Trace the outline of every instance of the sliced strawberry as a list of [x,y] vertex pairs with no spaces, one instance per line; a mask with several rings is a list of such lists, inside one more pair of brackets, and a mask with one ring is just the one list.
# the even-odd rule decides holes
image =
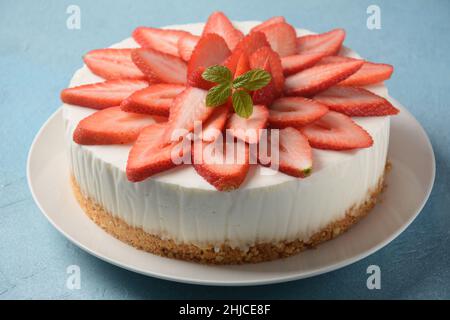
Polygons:
[[178,43],[179,39],[187,35],[190,35],[190,33],[185,31],[177,30],[160,29],[148,27],[139,27],[134,30],[132,35],[134,39],[140,46],[144,48],[148,48],[152,49],[175,56],[178,56]]
[[[276,87],[275,82],[275,78],[272,74],[272,80],[264,87],[254,92],[252,98],[254,104],[260,104],[268,106],[280,95],[280,90]],[[252,55],[250,63],[251,67],[265,70],[271,74],[272,72],[270,61],[272,55],[276,55],[270,47],[263,47],[255,51]]]
[[314,122],[328,112],[328,108],[324,105],[313,100],[301,97],[284,97],[274,101],[269,110],[269,122],[271,126],[275,128],[298,127]]
[[86,107],[97,109],[102,109],[120,105],[122,101],[132,94],[134,92],[142,89],[148,86],[148,82],[141,80],[123,79],[121,80],[111,80],[64,89],[61,93],[61,100],[66,103]]
[[361,59],[357,59],[344,56],[340,56],[336,55],[337,56],[325,56],[316,64],[317,66],[329,64],[334,63],[346,62],[351,61],[358,61]]
[[220,135],[224,128],[227,121],[230,110],[230,104],[225,104],[219,107],[215,107],[213,112],[204,123],[202,127],[202,135],[201,137],[203,141],[213,141]]
[[347,78],[359,70],[364,63],[365,62],[356,60],[352,61],[315,66],[290,76],[286,78],[285,85],[285,93],[288,95],[296,95],[309,96],[326,89],[334,85]]
[[304,70],[313,66],[323,57],[323,53],[317,53],[311,52],[313,53],[307,53],[299,54],[283,57],[281,58],[281,62],[283,70],[284,75],[287,76],[298,72]]
[[121,109],[124,111],[155,115],[168,117],[171,106],[175,97],[183,91],[186,87],[182,85],[172,84],[155,84],[143,89],[135,92],[121,103]]
[[229,19],[225,15],[224,13],[220,12],[213,12],[209,17],[204,27],[203,31],[202,36],[208,34],[216,34],[222,37],[225,41],[229,49],[232,50],[236,47],[237,43],[244,37],[242,32],[235,28]]
[[[364,62],[363,66],[354,74],[349,77],[343,81],[339,83],[339,85],[354,86],[364,86],[378,83],[389,79],[393,72],[393,66],[388,64],[376,63],[365,61]],[[322,65],[326,64],[346,61],[357,60],[352,58],[340,56],[328,56],[320,60],[316,65]]]
[[216,34],[206,34],[199,40],[193,52],[188,65],[188,81],[189,85],[207,89],[209,89],[213,84],[203,79],[201,75],[206,68],[215,65],[220,65],[228,58],[231,53],[226,44],[223,38]]
[[332,55],[336,55],[339,51],[345,38],[345,30],[341,29],[335,29],[325,33],[312,35],[308,35],[297,38],[297,53],[303,53],[320,52],[325,56]]
[[97,50],[93,50],[89,52],[83,57],[84,61],[90,70],[95,74],[107,80],[122,79],[145,79],[145,75],[136,67],[131,58],[131,53],[132,49],[99,49]]
[[189,61],[190,57],[191,57],[192,53],[200,38],[199,36],[195,36],[190,34],[184,36],[179,39],[178,44],[178,51],[179,55],[183,60],[188,61]]
[[207,68],[205,67],[198,67],[198,68],[189,74],[187,82],[188,86],[190,86],[208,90],[214,86],[215,84],[206,80],[202,77],[202,75]]
[[253,105],[253,112],[249,118],[243,118],[234,113],[230,117],[226,125],[227,131],[228,132],[237,138],[248,143],[253,144],[258,142],[262,133],[261,129],[266,128],[269,115],[269,112],[266,106],[262,105]]
[[[258,155],[260,164],[274,168],[278,167],[278,170],[286,174],[296,177],[305,177],[311,174],[313,161],[312,156],[312,150],[306,137],[297,130],[291,127],[287,127],[278,131],[278,144],[272,146],[272,143],[276,143],[274,140],[275,134],[271,131],[269,131],[268,143],[261,143],[259,146],[259,153]],[[277,147],[276,154],[271,153],[272,149]]]
[[234,78],[235,78],[249,71],[250,71],[250,62],[248,57],[247,54],[243,53],[239,56],[239,58],[237,62],[236,68],[234,72]]
[[243,38],[238,44],[233,52],[240,51],[246,53],[248,57],[251,57],[254,52],[263,47],[270,47],[270,45],[264,33],[260,32],[253,32]]
[[390,79],[393,72],[393,66],[388,64],[374,63],[365,61],[362,67],[357,72],[340,83],[340,85],[353,86],[364,86],[381,82]]
[[140,114],[121,111],[120,107],[111,107],[96,112],[80,121],[73,133],[73,139],[76,143],[84,145],[126,144],[135,141],[142,129],[156,122],[160,122],[164,120],[163,118]]
[[358,125],[349,117],[338,112],[330,111],[314,123],[300,129],[303,134],[308,138],[310,145],[314,148],[336,150],[345,150],[359,148],[366,148],[372,146],[373,141],[368,132]]
[[277,16],[270,18],[254,27],[250,30],[250,34],[252,32],[262,31],[261,30],[268,26],[279,23],[285,23],[286,21],[284,17],[282,16]]
[[226,59],[230,56],[231,52],[223,38],[217,34],[211,33],[202,36],[198,41],[195,47],[189,62],[189,70],[193,70],[200,66],[206,67],[223,63]]
[[249,57],[244,50],[240,49],[235,49],[229,57],[224,61],[223,65],[225,66],[231,71],[235,78],[250,70],[251,69],[250,64]]
[[312,153],[312,149],[306,137],[297,130],[292,128],[286,128],[281,130],[279,135],[280,141],[279,170],[289,175],[297,177],[305,177],[311,174],[313,164]]
[[[193,165],[198,174],[219,191],[231,191],[239,188],[239,187],[245,179],[249,169],[249,150],[248,145],[241,141],[234,142],[235,145],[230,146],[226,146],[226,142],[220,143],[214,142],[197,142],[192,149],[192,159]],[[227,160],[227,148],[235,148],[234,157],[229,156]]]
[[173,139],[172,135],[174,134],[178,137],[182,132],[180,131],[190,132],[193,130],[196,122],[203,123],[213,112],[216,108],[208,107],[207,108],[205,99],[208,91],[193,87],[189,87],[176,97],[170,110],[169,123],[166,133],[161,143],[171,142]]
[[179,146],[183,143],[171,144],[165,146],[161,146],[161,140],[167,128],[167,124],[154,124],[144,129],[139,135],[138,138],[129,152],[126,170],[128,180],[135,182],[141,181],[153,175],[175,167],[176,163],[172,159],[172,155],[178,156],[182,156],[182,148]]
[[283,91],[285,79],[284,78],[283,71],[280,58],[270,47],[262,47],[253,53],[250,58],[250,65],[252,69],[258,68],[263,69],[271,73],[273,83],[276,90],[275,96],[280,95]]
[[148,77],[151,82],[158,83],[160,82],[164,83],[185,84],[187,75],[187,65],[183,60],[175,56],[163,53],[159,51],[147,48],[141,48],[132,50],[132,60],[141,71]]
[[279,94],[278,94],[273,81],[272,80],[269,84],[262,88],[253,92],[252,97],[253,103],[262,105],[269,106],[271,105],[273,101],[279,97]]
[[330,88],[322,92],[314,97],[314,100],[322,103],[328,106],[332,110],[351,116],[381,116],[398,114],[399,110],[394,107],[388,100],[365,89],[361,88],[348,87],[339,85]]
[[297,53],[297,43],[296,32],[294,28],[289,24],[283,22],[281,23],[271,24],[260,30],[260,32],[264,33],[272,49],[282,57],[293,55]]
[[[259,104],[269,106],[279,95],[279,91],[275,85],[274,79],[272,75],[272,79],[269,84],[262,88],[253,92],[252,99],[254,104]],[[270,73],[271,73],[270,56],[272,53],[270,47],[264,47],[259,49],[252,55],[251,60],[251,68],[257,68],[262,69]]]
[[245,53],[243,50],[239,49],[235,49],[230,55],[222,64],[223,65],[227,67],[231,72],[233,74],[235,74],[236,68],[242,54],[246,54]]

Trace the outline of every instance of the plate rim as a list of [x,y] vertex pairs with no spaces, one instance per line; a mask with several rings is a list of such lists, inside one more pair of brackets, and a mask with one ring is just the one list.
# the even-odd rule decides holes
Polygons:
[[[36,146],[43,133],[52,120],[63,112],[61,107],[52,113],[36,133],[30,146],[27,157],[26,168],[27,183],[33,199],[35,203],[41,212],[55,229],[63,235],[67,239],[81,249],[102,260],[116,266],[132,272],[165,280],[183,283],[200,285],[221,286],[248,286],[265,285],[288,282],[312,277],[334,271],[359,261],[378,251],[387,245],[400,235],[417,217],[422,211],[430,196],[434,185],[436,173],[436,162],[433,147],[427,133],[418,120],[397,100],[389,96],[393,101],[402,107],[402,112],[405,112],[416,124],[420,129],[425,138],[427,148],[429,149],[431,157],[431,178],[424,197],[417,208],[415,213],[409,217],[407,221],[382,241],[368,250],[361,253],[338,262],[312,271],[282,276],[271,277],[265,280],[250,280],[230,281],[191,279],[185,276],[176,276],[168,275],[158,272],[154,272],[131,266],[99,253],[85,245],[70,235],[54,221],[44,209],[35,191],[30,173],[31,167],[31,163]],[[172,259],[173,263],[179,260]],[[105,232],[100,229],[99,231]]]

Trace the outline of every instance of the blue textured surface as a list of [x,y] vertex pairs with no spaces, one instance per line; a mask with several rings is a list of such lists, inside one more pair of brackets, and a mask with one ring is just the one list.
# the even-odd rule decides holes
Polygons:
[[[1,0],[0,8],[0,298],[69,298],[80,299],[117,298],[271,298],[281,299],[312,298],[450,298],[450,147],[450,38],[450,1],[331,1],[189,1],[67,1],[33,1]],[[407,106],[425,128],[433,144],[437,162],[437,177],[431,197],[421,214],[405,232],[388,246],[367,258],[346,268],[318,277],[271,286],[236,288],[208,287],[180,284],[138,275],[110,265],[75,247],[49,224],[34,203],[27,186],[25,167],[27,153],[34,135],[47,118],[60,106],[59,91],[66,86],[72,74],[81,64],[81,55],[91,49],[105,47],[128,36],[136,25],[159,26],[204,21],[212,10],[224,10],[233,20],[262,20],[274,15],[283,15],[294,25],[320,32],[339,26],[347,30],[346,44],[370,60],[395,64],[395,74],[388,84],[391,94]],[[369,291],[366,287],[366,267],[371,264],[380,265],[382,272],[382,289]],[[82,272],[82,288],[71,291],[66,288],[66,267],[73,264],[80,265]],[[81,30],[67,30],[66,25],[66,7],[71,4],[79,5],[82,13]],[[381,7],[382,29],[371,31],[366,28],[366,9],[372,3]]]

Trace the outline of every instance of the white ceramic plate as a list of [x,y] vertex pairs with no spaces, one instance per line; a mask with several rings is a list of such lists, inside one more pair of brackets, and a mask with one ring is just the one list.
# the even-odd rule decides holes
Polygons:
[[413,220],[423,207],[431,191],[435,175],[435,161],[432,147],[425,132],[417,121],[405,108],[400,106],[401,110],[400,115],[392,118],[390,145],[388,157],[394,166],[387,179],[388,187],[382,196],[382,200],[368,216],[343,235],[320,246],[315,250],[310,250],[289,258],[264,263],[235,266],[209,266],[165,258],[138,250],[119,241],[102,230],[87,217],[76,202],[69,183],[69,170],[65,152],[63,123],[61,109],[54,113],[39,131],[30,149],[27,167],[28,182],[35,201],[48,220],[65,236],[82,249],[106,261],[129,270],[156,277],[181,282],[212,285],[251,285],[275,283],[309,277],[331,271],[353,263],[377,251],[398,236]]

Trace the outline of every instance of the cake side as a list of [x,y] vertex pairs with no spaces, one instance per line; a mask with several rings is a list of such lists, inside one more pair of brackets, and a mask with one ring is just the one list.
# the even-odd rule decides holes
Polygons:
[[107,232],[118,239],[138,249],[165,257],[174,258],[208,264],[231,264],[254,263],[289,257],[310,248],[314,248],[324,242],[332,239],[345,232],[362,218],[367,215],[376,204],[379,194],[383,191],[385,175],[390,170],[387,164],[385,172],[378,181],[377,185],[368,192],[363,202],[348,209],[341,219],[328,223],[325,227],[315,232],[308,240],[295,239],[290,241],[266,242],[257,243],[245,248],[231,247],[227,243],[200,247],[189,243],[178,243],[170,239],[163,239],[159,236],[146,232],[141,227],[133,227],[120,218],[110,213],[94,201],[83,195],[74,177],[70,177],[73,191],[78,202],[88,216],[98,225]]

